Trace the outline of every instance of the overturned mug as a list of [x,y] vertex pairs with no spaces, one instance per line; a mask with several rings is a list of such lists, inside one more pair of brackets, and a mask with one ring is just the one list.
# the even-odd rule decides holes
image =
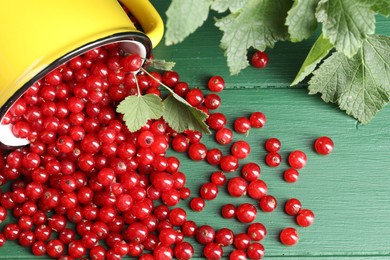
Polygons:
[[[28,88],[51,71],[72,59],[95,48],[113,43],[120,43],[122,49],[128,52],[139,54],[143,58],[149,58],[153,47],[157,45],[163,36],[163,23],[161,17],[148,0],[80,0],[24,0],[20,1],[0,1],[0,34],[2,38],[0,45],[0,146],[11,148],[28,144],[28,140],[16,137],[12,134],[11,125],[2,123],[4,117],[13,104],[19,99]],[[121,5],[125,6],[139,22],[144,32],[136,29]]]

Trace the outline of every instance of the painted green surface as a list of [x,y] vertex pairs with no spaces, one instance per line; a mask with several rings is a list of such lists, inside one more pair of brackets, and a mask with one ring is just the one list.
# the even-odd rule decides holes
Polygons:
[[[326,104],[317,96],[309,96],[305,88],[292,89],[288,88],[311,46],[314,38],[299,44],[278,43],[274,49],[269,50],[270,64],[266,69],[261,70],[250,68],[233,77],[229,76],[224,56],[218,46],[220,33],[212,24],[211,15],[207,24],[182,43],[169,48],[161,44],[154,51],[155,58],[177,61],[176,69],[179,73],[182,80],[188,82],[190,86],[204,88],[206,80],[213,75],[220,75],[225,77],[227,89],[220,94],[223,103],[219,110],[227,115],[230,128],[234,119],[240,116],[247,116],[256,111],[261,111],[267,115],[267,123],[264,128],[251,130],[248,136],[235,134],[235,140],[243,139],[251,144],[252,150],[251,155],[240,164],[251,161],[259,163],[262,168],[261,178],[265,180],[269,187],[269,193],[278,199],[279,205],[276,211],[271,213],[264,213],[259,210],[257,220],[267,226],[268,234],[263,243],[266,249],[266,259],[321,259],[390,259],[390,127],[390,108],[385,108],[369,125],[363,126],[330,104]],[[219,214],[221,206],[227,203],[238,204],[249,201],[256,202],[246,197],[236,199],[229,196],[223,187],[216,200],[208,202],[204,211],[200,213],[190,212],[187,200],[179,205],[187,209],[189,219],[196,221],[198,225],[209,224],[216,228],[229,227],[236,232],[244,232],[246,227],[235,220],[222,219]],[[192,197],[196,196],[200,185],[209,179],[210,174],[217,169],[204,162],[192,162],[183,154],[171,153],[181,160],[181,171],[187,175],[187,185],[192,191]],[[299,198],[305,208],[311,208],[316,214],[315,224],[308,228],[298,228],[293,218],[283,213],[283,205],[286,200],[293,197]],[[283,181],[282,174],[287,167],[286,158],[289,152],[299,148],[308,154],[308,164],[300,172],[300,178],[297,183],[289,184]],[[282,143],[281,155],[285,161],[277,168],[266,167],[264,163],[265,151],[263,147],[264,140],[271,137],[278,137]],[[29,251],[11,242],[0,250],[0,259],[36,259]],[[277,236],[281,229],[288,226],[297,227],[301,237],[299,244],[293,247],[285,247],[278,242]],[[334,139],[335,151],[330,156],[320,156],[314,152],[312,146],[315,139],[326,134]],[[390,35],[390,20],[380,19],[377,24],[378,32]],[[204,136],[204,142],[209,148],[218,147],[227,154],[229,147],[217,145],[213,140],[213,136]],[[165,19],[165,12],[169,1],[152,1]],[[201,258],[201,247],[196,245],[196,257]],[[228,174],[228,178],[238,175],[237,172]],[[232,248],[226,248],[226,256]]]

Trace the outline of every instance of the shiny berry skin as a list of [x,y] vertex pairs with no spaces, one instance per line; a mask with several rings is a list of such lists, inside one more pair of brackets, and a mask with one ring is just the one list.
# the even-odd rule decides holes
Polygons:
[[300,213],[301,209],[302,209],[302,205],[300,201],[299,200],[295,198],[290,198],[285,204],[285,205],[284,209],[287,214],[291,216],[295,216]]
[[65,247],[63,243],[58,239],[52,239],[47,243],[46,248],[47,251],[46,251],[49,256],[53,258],[57,258],[61,256],[65,251]]
[[232,177],[228,182],[227,186],[228,192],[231,196],[236,197],[240,197],[246,194],[248,186],[248,184],[246,180],[244,178],[240,177]]
[[203,255],[204,255],[206,259],[210,259],[217,260],[222,258],[223,256],[223,251],[222,246],[216,243],[211,242],[211,243],[206,244],[203,250]]
[[179,74],[177,72],[173,71],[167,71],[163,73],[162,78],[162,83],[163,83],[169,87],[175,87],[175,86],[179,81]]
[[281,143],[279,139],[277,138],[269,138],[271,139],[267,139],[265,143],[265,149],[269,152],[277,152],[279,151],[281,147]]
[[231,155],[227,155],[222,157],[219,165],[222,170],[222,171],[227,172],[233,172],[238,169],[239,165],[238,159],[235,156]]
[[333,140],[330,137],[324,136],[317,138],[314,144],[314,148],[317,153],[322,155],[326,155],[330,154],[333,150],[334,148],[334,144]]
[[279,153],[275,152],[271,152],[266,155],[265,160],[266,164],[270,167],[275,167],[279,166],[282,160],[281,155]]
[[197,88],[191,88],[187,93],[185,98],[188,103],[192,106],[195,107],[199,107],[204,101],[204,96],[203,91]]
[[234,156],[239,159],[245,159],[250,153],[250,144],[243,140],[239,140],[239,141],[234,142],[231,148],[231,154]]
[[261,169],[259,165],[253,162],[249,162],[242,167],[241,172],[242,177],[249,182],[257,180],[259,178],[261,171]]
[[190,220],[187,220],[181,227],[182,232],[184,236],[189,237],[191,237],[195,235],[197,228],[197,226],[195,222]]
[[268,57],[267,53],[266,53],[262,51],[257,51],[252,55],[251,59],[251,63],[253,67],[258,68],[263,68],[267,66],[268,62]]
[[213,165],[217,165],[219,164],[222,157],[222,152],[218,148],[214,148],[209,150],[208,150],[206,155],[206,159],[209,164]]
[[247,255],[245,251],[246,250],[239,249],[235,249],[230,253],[229,258],[231,260],[245,260],[247,259]]
[[219,190],[217,185],[211,182],[207,182],[201,186],[200,191],[200,195],[203,199],[208,200],[212,200],[216,198],[218,194]]
[[139,70],[142,65],[142,60],[140,56],[136,54],[131,54],[122,59],[122,63],[123,69],[127,72],[135,72]]
[[250,120],[248,118],[244,117],[238,117],[234,122],[234,129],[237,133],[244,134],[248,132],[249,131],[251,127]]
[[212,93],[206,96],[205,96],[204,100],[204,104],[208,109],[213,110],[214,110],[220,107],[221,103],[221,98],[216,94]]
[[296,229],[291,227],[284,228],[281,232],[279,236],[281,243],[287,246],[292,246],[298,243],[299,239],[299,235]]
[[307,158],[306,154],[302,151],[298,150],[295,150],[290,153],[288,157],[288,162],[291,167],[296,169],[300,169],[304,167],[305,166],[307,162]]
[[244,223],[248,223],[253,222],[256,218],[257,210],[255,206],[249,203],[243,203],[237,207],[236,214],[237,219],[241,222]]
[[289,168],[284,171],[283,177],[285,181],[289,183],[293,183],[297,181],[299,177],[299,172],[297,170],[293,168]]
[[236,249],[239,249],[244,250],[248,248],[250,244],[250,237],[245,233],[238,233],[240,234],[236,234],[234,238],[234,242],[233,242]]
[[260,200],[259,205],[262,211],[267,212],[271,212],[275,210],[277,206],[277,201],[275,197],[271,195],[264,195]]
[[266,119],[265,115],[261,112],[255,112],[251,114],[249,118],[250,124],[252,128],[261,128],[265,125],[266,121]]
[[176,259],[181,260],[188,260],[192,258],[194,254],[194,249],[192,245],[190,243],[186,242],[181,242],[177,244],[174,249],[174,255]]
[[223,218],[234,218],[236,215],[236,207],[232,204],[224,204],[226,205],[222,206],[221,210],[221,214]]
[[197,241],[201,244],[205,245],[209,243],[213,242],[213,241],[215,237],[215,231],[212,226],[207,225],[203,225],[199,227],[198,227],[195,233],[195,235],[196,241]]
[[233,138],[233,133],[230,129],[226,128],[222,127],[224,128],[218,129],[215,135],[215,140],[220,144],[225,145],[231,143]]
[[218,186],[224,186],[226,184],[227,180],[225,173],[221,171],[216,171],[211,174],[211,182]]
[[296,216],[296,221],[299,226],[303,227],[307,227],[312,225],[314,221],[314,214],[311,210],[307,209],[302,209]]
[[249,259],[261,259],[264,257],[265,253],[265,249],[263,245],[257,242],[255,242],[251,244],[250,245],[247,249],[246,252]]
[[193,198],[190,202],[190,208],[194,211],[199,212],[203,210],[205,206],[205,201],[204,199],[199,197],[197,197]]
[[234,235],[233,231],[227,228],[222,228],[215,232],[215,242],[223,246],[228,246],[232,244],[234,240]]
[[169,219],[172,225],[176,226],[180,226],[183,225],[186,220],[187,216],[186,212],[184,209],[180,208],[175,208],[171,210],[169,214]]
[[215,92],[220,92],[224,89],[225,85],[225,83],[224,79],[220,76],[212,76],[209,80],[207,85],[210,91]]
[[261,223],[257,222],[254,223],[253,223],[248,226],[247,233],[251,240],[256,241],[260,241],[265,238],[265,237],[267,233],[266,227]]
[[211,129],[216,130],[218,130],[224,128],[227,122],[227,119],[225,115],[219,112],[217,112],[210,115],[209,116],[206,121]]
[[192,160],[196,161],[200,161],[206,158],[207,154],[207,148],[204,144],[200,143],[193,143],[195,144],[191,144],[188,149],[188,155]]

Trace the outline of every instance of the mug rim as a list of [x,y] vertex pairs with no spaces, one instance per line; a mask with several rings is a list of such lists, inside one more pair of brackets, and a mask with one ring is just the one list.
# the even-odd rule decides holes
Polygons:
[[[66,54],[52,62],[24,84],[0,107],[0,122],[15,102],[36,82],[55,69],[59,67],[74,58],[93,49],[112,43],[116,42],[127,41],[136,41],[141,43],[145,47],[146,51],[146,59],[150,58],[152,51],[152,44],[150,39],[144,34],[136,31],[130,32],[122,32],[107,36],[88,43]],[[0,142],[0,149],[10,150],[12,149],[16,149],[23,146],[12,146],[6,145]]]

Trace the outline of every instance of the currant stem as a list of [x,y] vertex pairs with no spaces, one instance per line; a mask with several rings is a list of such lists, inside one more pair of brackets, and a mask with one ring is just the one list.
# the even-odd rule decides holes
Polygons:
[[135,73],[133,73],[133,74],[136,84],[138,95],[139,96],[141,96],[141,92],[139,86],[138,80]]
[[175,94],[173,90],[167,86],[158,79],[155,77],[145,69],[142,67],[139,69],[155,80],[162,86],[166,89],[172,94]]

